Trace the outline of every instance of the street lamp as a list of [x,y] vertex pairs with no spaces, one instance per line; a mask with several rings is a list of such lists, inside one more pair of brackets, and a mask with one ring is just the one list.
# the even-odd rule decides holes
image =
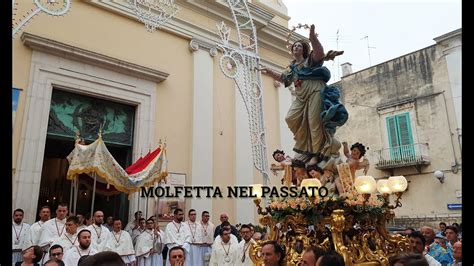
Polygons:
[[262,184],[253,184],[251,185],[253,193],[257,197],[253,200],[258,209],[257,212],[260,215],[265,215],[268,213],[266,209],[265,210],[260,206],[261,202],[262,194],[263,194],[262,189]]
[[388,183],[391,190],[397,197],[395,206],[393,208],[401,207],[402,205],[400,201],[402,195],[405,190],[407,189],[408,183],[405,177],[403,176],[392,176],[388,178]]
[[388,179],[379,179],[377,182],[377,189],[378,191],[382,196],[386,205],[388,205],[389,201],[389,196],[392,192],[390,187],[389,184]]
[[355,184],[354,184],[356,189],[359,194],[362,194],[365,200],[364,202],[364,206],[370,197],[372,193],[376,191],[377,185],[375,179],[371,176],[360,176],[355,179]]
[[443,172],[439,170],[438,170],[434,172],[434,176],[441,182],[439,183],[444,183],[445,176]]

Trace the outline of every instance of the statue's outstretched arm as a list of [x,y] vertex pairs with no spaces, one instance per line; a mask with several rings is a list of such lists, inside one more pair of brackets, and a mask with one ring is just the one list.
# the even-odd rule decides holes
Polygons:
[[311,46],[312,44],[313,51],[311,55],[312,57],[312,61],[316,63],[322,61],[325,56],[323,47],[317,38],[317,34],[315,32],[315,27],[313,23],[310,28],[309,40],[311,41]]

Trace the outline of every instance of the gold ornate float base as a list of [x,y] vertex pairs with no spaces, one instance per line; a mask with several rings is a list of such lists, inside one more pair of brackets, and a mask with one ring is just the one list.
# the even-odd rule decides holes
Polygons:
[[[388,266],[388,258],[401,252],[411,251],[411,247],[407,238],[400,235],[390,235],[386,229],[386,221],[393,218],[394,214],[392,210],[388,210],[384,213],[375,217],[368,215],[358,215],[357,218],[347,213],[342,209],[336,209],[329,215],[314,224],[314,230],[307,230],[310,224],[304,216],[299,214],[285,217],[282,221],[278,223],[269,215],[261,216],[260,223],[270,228],[268,240],[275,240],[284,247],[286,254],[285,258],[288,265],[300,265],[302,256],[306,248],[310,246],[316,246],[321,248],[326,251],[334,250],[343,256],[346,266],[373,266],[377,265]],[[261,255],[261,249],[265,241],[259,241],[252,248],[250,255],[254,263],[258,266],[263,265],[263,259]]]

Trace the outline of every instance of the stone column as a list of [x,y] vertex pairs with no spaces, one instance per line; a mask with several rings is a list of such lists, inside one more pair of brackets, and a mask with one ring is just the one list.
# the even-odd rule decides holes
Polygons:
[[[214,45],[198,40],[192,39],[189,44],[190,51],[193,52],[194,71],[193,90],[193,111],[192,144],[192,163],[191,172],[186,181],[186,186],[211,186],[213,183],[213,130],[213,86],[214,74],[213,57],[218,53]],[[212,212],[212,199],[208,199],[201,196],[201,198],[194,198],[190,199],[190,207],[198,211],[198,217],[200,217],[200,213],[205,210]]]

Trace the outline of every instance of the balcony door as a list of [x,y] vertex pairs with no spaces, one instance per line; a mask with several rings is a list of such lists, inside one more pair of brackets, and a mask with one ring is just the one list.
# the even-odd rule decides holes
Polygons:
[[410,161],[415,160],[415,152],[412,133],[410,117],[408,112],[403,113],[392,116],[386,118],[387,129],[389,141],[390,154],[391,160],[402,161]]

